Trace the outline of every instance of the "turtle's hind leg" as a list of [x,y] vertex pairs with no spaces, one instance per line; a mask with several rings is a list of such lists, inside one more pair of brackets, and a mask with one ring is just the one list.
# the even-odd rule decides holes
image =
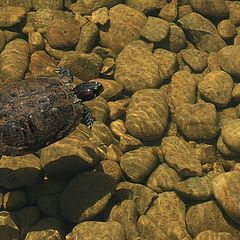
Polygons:
[[89,108],[82,104],[83,105],[83,109],[84,113],[83,114],[83,118],[81,122],[82,123],[88,126],[88,127],[92,127],[92,125],[95,120],[95,119],[92,115],[91,110]]

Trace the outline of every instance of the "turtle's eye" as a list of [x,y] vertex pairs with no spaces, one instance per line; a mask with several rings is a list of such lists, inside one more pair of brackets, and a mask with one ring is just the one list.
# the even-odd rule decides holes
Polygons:
[[99,96],[102,91],[103,91],[103,85],[97,82],[87,82],[89,83],[84,83],[80,84],[74,88],[74,91],[78,98],[82,101],[87,101],[91,100],[95,97]]

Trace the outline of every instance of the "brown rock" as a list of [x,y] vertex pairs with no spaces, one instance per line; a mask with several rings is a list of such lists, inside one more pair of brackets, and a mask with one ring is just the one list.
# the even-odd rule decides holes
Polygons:
[[141,147],[137,149],[123,154],[120,160],[120,165],[123,172],[130,178],[132,182],[141,182],[151,171],[155,166],[157,162],[157,159],[152,150],[150,147]]
[[217,176],[212,179],[212,185],[214,197],[215,197],[217,201],[223,208],[229,217],[238,224],[240,224],[240,208],[239,204],[240,198],[239,194],[238,194],[240,190],[239,182],[240,178],[240,172],[238,171],[231,171],[233,172],[224,173]]
[[120,158],[122,155],[121,148],[120,150],[119,144],[111,144],[107,149],[107,158],[112,161],[118,162],[118,163],[120,162]]
[[31,32],[30,31],[28,40],[29,42],[29,48],[31,53],[32,53],[38,50],[42,50],[44,47],[44,40],[41,34],[37,32]]
[[177,171],[180,175],[187,176],[198,176],[202,174],[202,171],[200,162],[195,153],[194,149],[191,144],[182,139],[178,137],[167,137],[163,138],[162,143],[162,149],[164,157],[166,162]]
[[240,3],[236,1],[226,1],[227,6],[229,11],[229,19],[233,24],[237,26],[238,25],[240,24]]
[[124,134],[120,136],[120,140],[119,145],[122,152],[125,153],[129,151],[135,150],[136,149],[144,145],[143,144],[139,139],[138,139],[129,134]]
[[218,31],[220,35],[223,39],[227,40],[232,38],[237,34],[235,26],[230,20],[222,20],[217,26]]
[[63,9],[63,0],[33,0],[33,2],[32,2],[34,10],[37,10],[41,8],[59,9]]
[[126,127],[129,132],[134,136],[142,140],[150,141],[160,139],[166,127],[168,118],[168,106],[166,101],[163,95],[159,90],[155,89],[143,89],[135,92],[131,98],[129,105],[127,109],[126,122]]
[[126,129],[124,121],[120,119],[118,119],[116,120],[111,122],[110,127],[110,128],[113,133],[118,139],[126,133]]
[[240,235],[240,231],[229,224],[225,219],[224,215],[220,210],[215,201],[210,201],[198,204],[197,204],[189,208],[186,214],[186,219],[187,229],[190,234],[194,237],[195,237],[200,233],[202,232],[210,229],[218,233],[221,232],[228,232],[232,234],[238,239]]
[[6,38],[4,32],[5,31],[0,30],[0,51],[1,53],[4,48],[6,43]]
[[109,113],[109,117],[111,120],[115,120],[120,118],[126,111],[126,108],[119,103],[114,101],[109,101],[108,104],[110,112]]
[[83,240],[95,239],[96,240],[107,240],[111,239],[118,240],[127,240],[126,236],[122,227],[118,222],[111,221],[107,222],[91,221],[87,221],[76,225],[73,229],[71,233],[70,233],[66,236],[66,240],[74,240],[79,238],[79,237]]
[[220,68],[218,53],[216,52],[211,52],[209,53],[208,62],[208,67],[209,71],[221,70],[221,66]]
[[[67,219],[72,222],[77,223],[91,219],[98,214],[104,210],[112,195],[115,189],[115,182],[113,178],[108,175],[102,173],[90,172],[84,172],[73,179],[68,186],[61,195],[60,200],[60,210],[62,215]],[[81,186],[81,188],[78,187]]]
[[160,11],[159,16],[160,17],[165,20],[169,22],[172,22],[176,20],[178,15],[178,0],[173,0],[169,1],[162,7]]
[[187,138],[192,140],[203,139],[212,139],[217,136],[218,130],[217,113],[216,109],[214,105],[210,103],[199,103],[195,104],[183,104],[179,105],[176,109],[175,116],[175,120],[177,124],[178,128]]
[[235,235],[229,234],[231,233],[223,232],[217,233],[211,230],[208,230],[204,231],[198,234],[194,239],[195,240],[235,240],[237,239],[233,236]]
[[11,27],[22,21],[26,15],[26,9],[22,7],[16,6],[8,6],[4,7],[0,7],[0,13],[1,11],[0,20],[0,27]]
[[4,194],[3,201],[3,208],[7,210],[16,210],[22,208],[26,205],[27,201],[26,194],[22,191],[13,191],[11,192],[6,192],[8,193]]
[[134,9],[122,4],[118,4],[110,9],[109,13],[110,25],[108,31],[100,31],[100,46],[107,47],[111,49],[116,53],[118,53],[122,50],[124,46],[140,37],[140,33],[146,22],[147,18],[140,12]]
[[231,76],[225,72],[223,71],[213,71],[209,73],[208,73],[198,85],[198,89],[200,93],[201,96],[208,101],[216,105],[214,106],[221,107],[225,107],[230,103],[232,95],[233,84],[233,80]]

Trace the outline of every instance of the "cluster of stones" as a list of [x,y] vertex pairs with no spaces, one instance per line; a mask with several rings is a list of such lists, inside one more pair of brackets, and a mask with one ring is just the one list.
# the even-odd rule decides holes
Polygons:
[[15,157],[2,156],[0,163],[0,239],[8,240],[17,239],[32,240],[44,239],[64,240],[84,239],[148,240],[152,239],[171,240],[235,240],[240,239],[240,87],[240,1],[210,0],[167,1],[163,0],[88,0],[46,0],[9,0],[0,2],[0,83],[5,84],[33,76],[51,76],[57,65],[67,67],[74,76],[74,83],[96,80],[103,84],[105,90],[101,96],[86,104],[91,110],[96,120],[91,130],[81,124],[71,135],[43,149],[38,153]]

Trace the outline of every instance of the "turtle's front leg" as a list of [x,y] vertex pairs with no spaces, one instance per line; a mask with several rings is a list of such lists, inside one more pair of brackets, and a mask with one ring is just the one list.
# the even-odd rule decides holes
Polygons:
[[81,122],[82,123],[88,126],[88,127],[92,127],[93,122],[95,121],[94,117],[93,117],[90,109],[83,104],[82,103],[83,107],[83,112],[84,110],[83,114],[83,118]]

